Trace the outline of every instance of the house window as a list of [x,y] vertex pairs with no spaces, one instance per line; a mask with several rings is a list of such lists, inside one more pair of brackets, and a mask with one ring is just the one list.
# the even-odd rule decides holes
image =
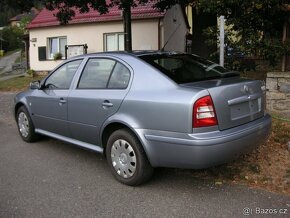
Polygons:
[[62,58],[65,58],[65,47],[67,44],[67,38],[65,37],[54,37],[52,38],[48,38],[48,55],[49,59],[54,59],[54,55],[61,52]]
[[107,33],[105,34],[104,35],[104,50],[107,51],[120,51],[124,50],[124,33]]

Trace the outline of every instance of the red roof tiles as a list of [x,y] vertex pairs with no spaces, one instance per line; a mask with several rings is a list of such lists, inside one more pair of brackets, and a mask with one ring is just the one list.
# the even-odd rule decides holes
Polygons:
[[[116,7],[110,8],[108,13],[100,15],[98,11],[92,9],[87,13],[81,13],[76,9],[74,9],[75,15],[69,23],[70,24],[90,23],[97,22],[115,21],[122,20],[121,10]],[[43,9],[32,21],[28,26],[28,29],[38,28],[42,27],[57,26],[61,24],[54,15],[57,11],[56,10],[52,11],[46,10],[48,9]],[[137,7],[132,8],[131,13],[132,19],[139,19],[156,18],[163,17],[164,13],[159,12],[157,9],[153,8],[153,4],[151,3],[145,5],[141,5]]]

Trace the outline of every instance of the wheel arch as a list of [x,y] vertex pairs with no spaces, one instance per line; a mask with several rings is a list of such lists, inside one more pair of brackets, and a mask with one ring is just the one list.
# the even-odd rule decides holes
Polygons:
[[14,108],[14,116],[15,120],[17,116],[17,110],[18,112],[19,108],[23,106],[28,110],[26,105],[22,102],[18,102],[18,104],[17,102]]
[[138,139],[142,146],[144,150],[149,161],[150,161],[150,157],[148,155],[147,149],[138,133],[132,128],[129,125],[119,121],[115,121],[108,124],[104,127],[101,135],[101,139],[103,150],[104,156],[106,152],[105,152],[107,144],[107,142],[111,134],[116,131],[120,129],[126,129],[132,133]]

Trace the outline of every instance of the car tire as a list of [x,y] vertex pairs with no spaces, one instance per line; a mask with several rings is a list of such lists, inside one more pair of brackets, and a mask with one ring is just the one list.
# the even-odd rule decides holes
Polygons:
[[25,107],[23,106],[21,106],[18,110],[17,112],[16,119],[19,133],[23,140],[27,142],[34,142],[38,140],[39,136],[39,135],[35,133],[35,128],[29,113]]
[[154,169],[150,164],[147,157],[145,152],[141,144],[135,135],[129,131],[125,129],[121,129],[112,133],[109,138],[107,143],[106,150],[106,155],[108,163],[113,174],[116,179],[120,182],[127,185],[134,186],[140,185],[148,181],[152,177]]

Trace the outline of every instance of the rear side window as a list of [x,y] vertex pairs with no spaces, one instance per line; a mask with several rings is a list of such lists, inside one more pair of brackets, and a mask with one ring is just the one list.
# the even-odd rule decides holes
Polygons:
[[79,89],[123,89],[127,88],[130,78],[130,71],[122,64],[114,60],[106,59],[95,58],[93,59],[89,59],[82,73],[78,86]]
[[123,65],[119,63],[117,63],[112,73],[108,86],[109,89],[123,89],[127,88],[130,78],[130,71]]

